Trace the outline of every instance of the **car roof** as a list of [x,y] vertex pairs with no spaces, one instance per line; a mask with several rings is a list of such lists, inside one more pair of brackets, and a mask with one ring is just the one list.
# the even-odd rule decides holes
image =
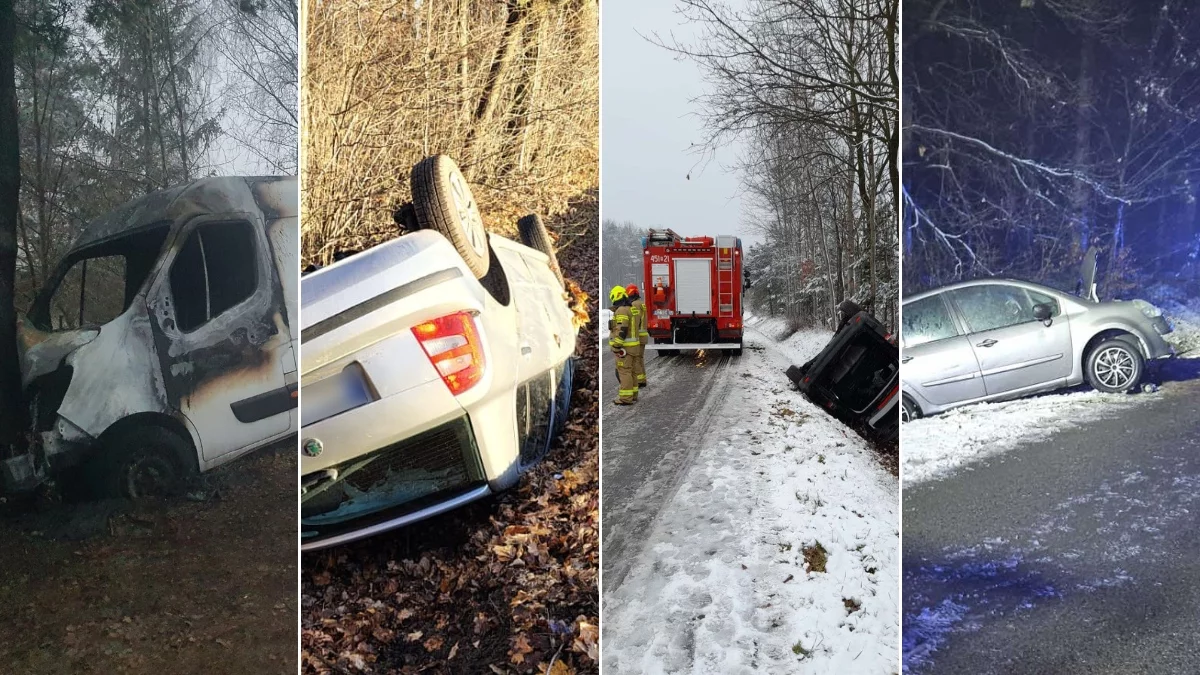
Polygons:
[[189,212],[202,213],[216,213],[245,210],[235,199],[244,199],[247,189],[256,206],[271,218],[293,217],[297,215],[298,205],[280,197],[281,191],[271,189],[274,183],[296,181],[296,177],[264,176],[242,177],[223,176],[202,178],[177,186],[156,191],[128,202],[87,224],[70,249],[76,251],[161,221],[174,221]]
[[928,290],[903,298],[902,304],[906,304],[952,290],[969,287],[1001,283],[1010,284],[1041,291],[1061,295],[1066,295],[1063,291],[1030,281],[1003,277],[984,277],[945,285]]

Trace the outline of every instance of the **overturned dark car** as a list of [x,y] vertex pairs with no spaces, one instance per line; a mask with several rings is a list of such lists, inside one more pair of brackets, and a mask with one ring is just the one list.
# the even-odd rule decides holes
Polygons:
[[785,373],[806,398],[869,440],[890,445],[898,441],[899,420],[897,403],[899,399],[899,351],[894,339],[876,318],[850,301],[845,301],[838,306],[840,321],[838,330],[823,350],[802,366],[790,366]]

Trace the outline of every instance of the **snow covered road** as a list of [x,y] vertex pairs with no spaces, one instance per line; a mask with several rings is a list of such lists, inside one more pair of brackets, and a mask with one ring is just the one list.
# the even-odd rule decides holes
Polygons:
[[[863,440],[789,390],[783,369],[812,357],[830,337],[828,333],[799,334],[782,343],[751,329],[743,356],[653,358],[647,365],[651,384],[634,408],[605,407],[602,467],[604,545],[603,610],[603,665],[606,673],[895,673],[899,636],[897,483]],[[604,391],[612,393],[611,361],[604,370]]]

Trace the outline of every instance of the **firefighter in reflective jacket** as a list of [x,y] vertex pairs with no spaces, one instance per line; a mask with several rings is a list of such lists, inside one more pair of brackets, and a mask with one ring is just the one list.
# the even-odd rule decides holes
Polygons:
[[618,396],[613,403],[619,405],[631,405],[637,401],[638,387],[634,376],[630,351],[640,344],[637,338],[630,311],[630,301],[624,288],[616,285],[610,292],[609,297],[614,316],[610,323],[610,332],[609,345],[615,356],[618,381]]
[[638,338],[638,346],[628,350],[632,358],[632,366],[636,382],[639,388],[647,386],[647,381],[644,363],[645,348],[649,338],[648,327],[647,308],[638,291],[638,287],[634,284],[630,284],[625,289],[631,304],[630,309],[631,317],[634,333]]

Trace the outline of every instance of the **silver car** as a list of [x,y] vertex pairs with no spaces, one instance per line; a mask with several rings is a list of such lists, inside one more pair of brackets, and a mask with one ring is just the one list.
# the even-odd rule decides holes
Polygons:
[[1035,283],[1005,279],[979,279],[939,288],[905,299],[902,310],[902,419],[906,420],[976,402],[1010,398],[1086,383],[1103,392],[1126,392],[1140,385],[1148,361],[1173,357],[1175,350],[1163,337],[1174,328],[1158,308],[1143,300],[1097,302],[1093,291],[1091,299],[1073,296]]
[[347,542],[415,522],[516,485],[522,472],[541,460],[566,422],[572,390],[573,358],[579,326],[547,233],[536,215],[520,220],[522,244],[485,232],[466,181],[450,159],[439,155],[425,160],[413,169],[414,231],[307,275],[302,281],[301,429],[301,548],[313,549]]

